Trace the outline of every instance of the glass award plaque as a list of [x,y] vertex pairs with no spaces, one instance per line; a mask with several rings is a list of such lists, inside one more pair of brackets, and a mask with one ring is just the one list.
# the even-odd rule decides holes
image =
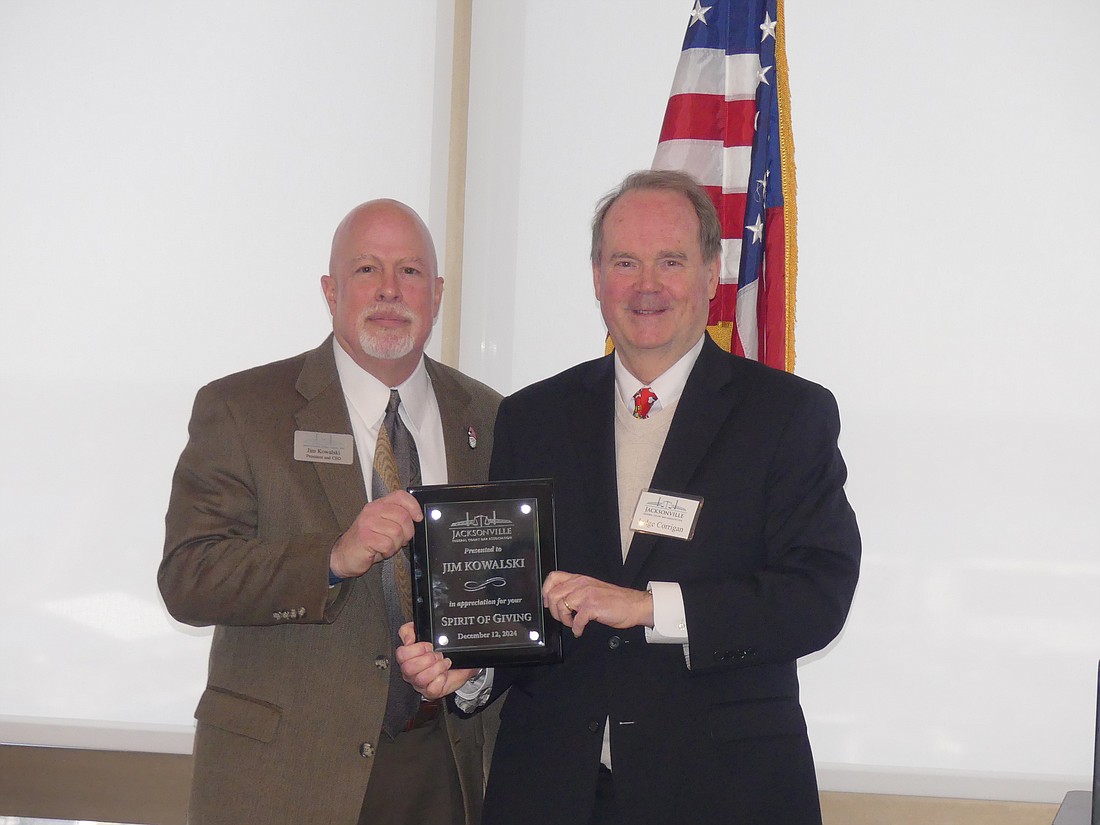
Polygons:
[[453,661],[453,666],[461,668],[557,662],[561,657],[561,627],[543,604],[541,587],[546,575],[556,567],[552,480],[547,479],[476,484],[419,486],[408,489],[423,508],[424,519],[416,525],[411,548],[414,620],[418,641],[427,641]]

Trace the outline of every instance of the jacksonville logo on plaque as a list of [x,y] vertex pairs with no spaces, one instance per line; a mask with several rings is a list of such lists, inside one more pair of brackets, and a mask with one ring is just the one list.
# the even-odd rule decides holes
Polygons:
[[423,508],[424,520],[417,524],[412,546],[414,611],[417,636],[448,656],[456,667],[481,667],[510,664],[560,661],[560,627],[543,604],[541,586],[546,574],[556,567],[552,481],[536,480],[468,485],[434,485],[409,488]]

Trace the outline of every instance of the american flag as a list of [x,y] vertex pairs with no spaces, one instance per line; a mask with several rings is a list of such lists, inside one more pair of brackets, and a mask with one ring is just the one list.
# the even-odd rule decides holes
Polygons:
[[789,93],[783,36],[782,0],[710,0],[709,6],[695,0],[652,168],[683,170],[693,175],[705,188],[717,207],[723,229],[721,282],[711,304],[708,330],[728,350],[781,369],[794,370],[794,310],[796,259],[793,145],[790,132]]

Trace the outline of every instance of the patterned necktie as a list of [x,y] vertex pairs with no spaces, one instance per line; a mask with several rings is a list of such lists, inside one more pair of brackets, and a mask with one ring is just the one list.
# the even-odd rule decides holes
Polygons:
[[[376,500],[392,491],[419,484],[421,479],[417,450],[411,434],[398,416],[400,400],[397,390],[392,389],[376,444],[372,483],[372,499]],[[413,619],[410,570],[407,545],[383,563],[383,591],[392,640],[395,647],[401,644],[397,631],[401,624]],[[403,730],[416,711],[420,700],[416,691],[401,678],[400,670],[394,661],[390,668],[390,685],[383,728],[391,738]]]
[[634,408],[633,413],[634,417],[641,419],[647,418],[657,397],[650,387],[642,387],[634,396]]

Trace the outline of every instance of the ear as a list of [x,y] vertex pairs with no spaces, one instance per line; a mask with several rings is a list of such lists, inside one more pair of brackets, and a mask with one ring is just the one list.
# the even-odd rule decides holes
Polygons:
[[593,285],[595,296],[597,301],[601,301],[601,287],[602,285],[601,270],[598,264],[592,264],[593,281]]
[[707,266],[707,282],[708,300],[712,300],[716,294],[717,287],[720,281],[720,275],[722,264],[722,256],[718,255]]
[[321,277],[320,282],[322,290],[330,310],[330,314],[335,315],[336,311],[336,295],[337,287],[336,280],[333,276],[326,274]]
[[432,312],[433,322],[437,318],[444,290],[444,278],[441,276],[436,276],[434,281],[433,298],[433,307]]

